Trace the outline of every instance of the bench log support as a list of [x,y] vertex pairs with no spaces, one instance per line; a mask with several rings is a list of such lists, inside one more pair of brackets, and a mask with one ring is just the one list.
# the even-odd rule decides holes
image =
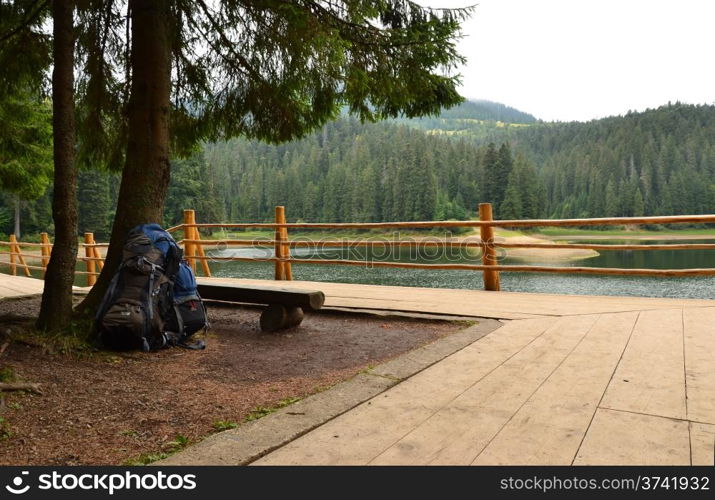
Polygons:
[[297,326],[301,323],[304,317],[304,310],[318,310],[324,305],[325,295],[320,291],[306,291],[274,287],[252,287],[224,284],[212,284],[198,283],[198,292],[203,299],[256,304],[264,304],[268,306],[261,315],[260,326],[263,331],[270,332]]

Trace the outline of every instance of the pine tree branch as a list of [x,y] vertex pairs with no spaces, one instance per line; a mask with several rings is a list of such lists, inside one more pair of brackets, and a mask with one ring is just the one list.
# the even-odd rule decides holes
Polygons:
[[[224,55],[224,51],[211,40],[207,33],[193,18],[188,12],[186,18],[190,21],[189,22],[200,34],[203,39],[209,46],[227,65],[248,77],[253,77],[265,83],[266,83],[260,74],[251,67],[248,63],[244,64],[236,65],[234,61]],[[233,46],[220,29],[215,27],[215,23],[206,11],[207,7],[203,3],[202,8],[214,28],[219,31],[223,40],[229,47]],[[231,54],[235,56],[241,62],[246,60],[240,56],[231,48],[230,48]],[[203,2],[196,2],[200,4]]]
[[[380,28],[366,21],[364,26],[341,18],[338,14],[327,9],[314,0],[306,0],[306,5],[308,8],[313,7],[319,16],[321,14],[328,24],[332,25],[339,29],[339,25],[349,29],[346,31],[340,30],[343,35],[352,42],[365,46],[377,46],[385,48],[394,48],[424,45],[428,42],[422,40],[402,41],[391,41],[390,33],[402,30],[396,30],[389,28]],[[383,40],[374,41],[363,38],[353,36],[361,31],[368,31],[375,36]],[[436,9],[425,7],[420,8],[431,11],[452,11],[467,12],[473,7],[466,7],[458,9]],[[433,38],[429,40],[429,43],[445,42],[450,36],[446,36],[442,38]],[[292,4],[288,0],[281,3]],[[329,4],[335,6],[330,1]]]
[[[212,27],[220,37],[222,41],[232,54],[239,62],[249,74],[250,76],[267,85],[268,83],[265,79],[250,63],[247,59],[233,49],[234,45],[221,28],[216,20],[212,16],[209,8],[203,0],[197,0],[197,3],[201,8]],[[222,51],[216,51],[221,55]],[[215,47],[214,50],[218,50]]]
[[[0,43],[3,43],[19,33],[34,22],[49,3],[49,0],[43,0],[39,7],[27,18],[19,25],[14,28],[4,35],[0,36]],[[40,0],[35,0],[35,1],[30,8],[30,10],[39,3]]]

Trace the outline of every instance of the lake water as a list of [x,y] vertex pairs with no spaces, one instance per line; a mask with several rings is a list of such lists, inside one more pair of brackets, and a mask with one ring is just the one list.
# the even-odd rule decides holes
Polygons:
[[[546,293],[715,299],[715,276],[671,278],[666,277],[612,276],[501,272],[501,290]],[[445,288],[483,289],[482,273],[478,271],[409,269],[372,267],[367,262],[365,266],[325,265],[313,264],[292,264],[293,277],[297,280]],[[715,250],[672,250],[668,251],[601,251],[598,257],[557,263],[506,259],[503,263],[514,264],[666,269],[715,267]],[[482,264],[479,253],[464,250],[423,248],[418,251],[409,248],[397,249],[296,248],[291,250],[294,257],[333,259],[401,261],[405,262]],[[237,262],[211,262],[213,276],[262,279],[273,279],[273,263]],[[210,251],[214,256],[272,257],[272,250],[259,248],[233,248]],[[714,240],[681,241],[599,241],[594,243],[650,244],[667,243],[715,243]]]

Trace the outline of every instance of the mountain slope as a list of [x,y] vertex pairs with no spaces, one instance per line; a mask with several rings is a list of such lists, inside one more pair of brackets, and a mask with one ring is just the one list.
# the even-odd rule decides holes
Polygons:
[[439,118],[448,119],[467,119],[487,121],[497,121],[515,124],[529,124],[536,123],[537,119],[532,115],[508,106],[504,104],[486,100],[468,100],[463,103],[452,108],[444,110],[441,114]]
[[[448,112],[428,123],[428,119],[362,124],[351,118],[341,118],[303,139],[278,146],[242,139],[207,145],[192,158],[173,162],[172,181],[166,208],[166,223],[177,223],[183,208],[197,208],[200,220],[254,221],[271,220],[274,205],[286,205],[289,220],[324,221],[365,221],[463,218],[473,215],[479,202],[492,201],[498,218],[634,216],[715,212],[715,106],[673,104],[647,111],[583,123],[511,123],[467,117],[482,116],[471,105]],[[107,232],[116,194],[116,179],[99,171],[80,176],[79,189],[80,212],[82,231]],[[23,222],[28,232],[46,230],[51,224],[49,192],[38,201],[23,205]],[[1,213],[10,213],[13,199],[0,196],[0,232],[10,231],[10,220]]]
[[468,140],[476,145],[509,142],[513,149],[535,165],[540,178],[547,188],[547,215],[558,217],[584,217],[700,213],[715,213],[715,105],[688,105],[676,103],[649,110],[582,123],[538,123],[525,127],[493,127],[486,129],[482,123],[455,132],[448,128],[440,129],[449,136]]

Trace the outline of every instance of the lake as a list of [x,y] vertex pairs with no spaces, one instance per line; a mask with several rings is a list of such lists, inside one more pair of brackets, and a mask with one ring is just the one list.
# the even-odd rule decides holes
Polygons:
[[[715,276],[670,278],[664,277],[575,275],[501,272],[501,287],[502,291],[513,291],[547,293],[715,299]],[[432,270],[371,267],[367,262],[365,266],[351,266],[308,264],[292,264],[293,278],[299,280],[423,287],[483,289],[482,273],[478,271],[452,270]],[[502,263],[544,265],[666,269],[715,267],[715,250],[670,250],[666,251],[601,251],[599,256],[566,262],[547,262],[506,259]],[[296,248],[291,251],[292,256],[302,258],[398,261],[404,262],[481,264],[480,253],[465,250],[429,248],[423,247],[419,250],[407,248],[349,248]],[[273,279],[273,263],[225,262],[211,262],[213,276],[261,279]],[[216,256],[272,257],[272,250],[268,248],[232,248],[208,252]],[[598,241],[593,243],[650,244],[686,243],[714,243],[714,240],[680,241]]]

